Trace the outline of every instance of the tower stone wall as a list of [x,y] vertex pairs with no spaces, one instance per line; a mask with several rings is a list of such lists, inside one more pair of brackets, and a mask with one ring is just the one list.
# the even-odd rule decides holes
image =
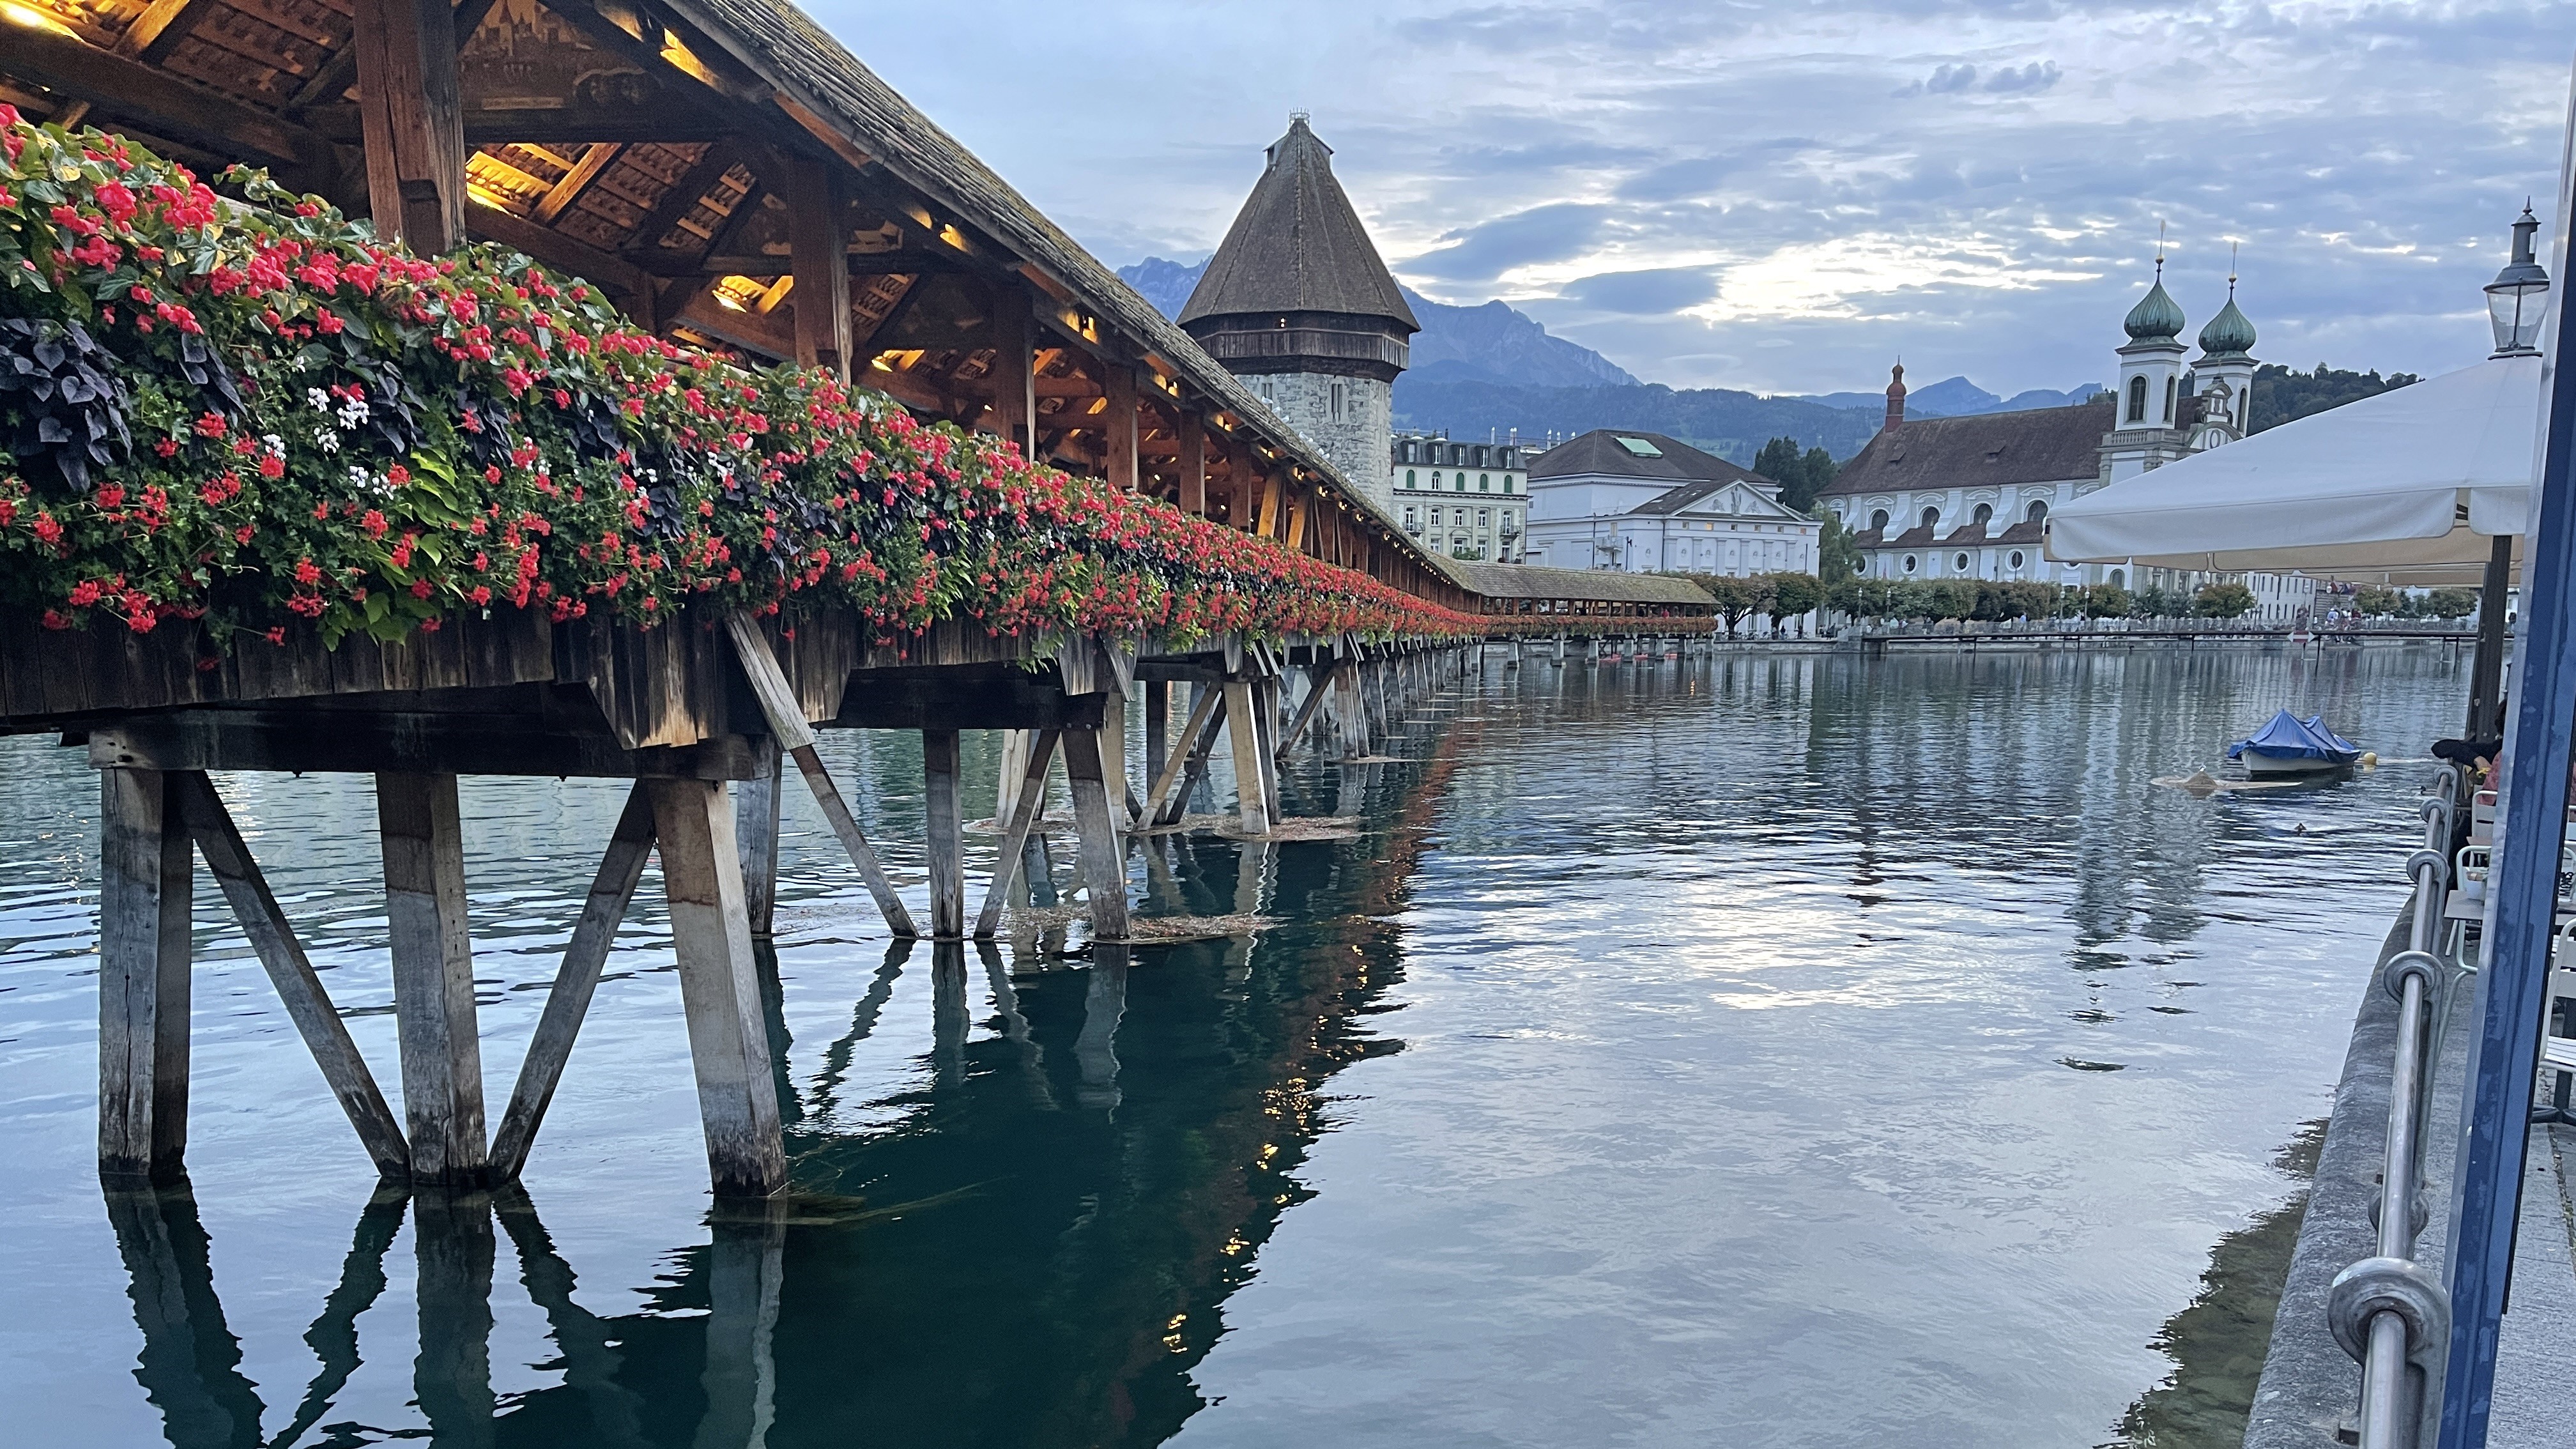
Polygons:
[[1392,383],[1373,377],[1304,372],[1251,374],[1242,379],[1290,426],[1318,448],[1355,488],[1391,512],[1393,496],[1387,464],[1392,438]]

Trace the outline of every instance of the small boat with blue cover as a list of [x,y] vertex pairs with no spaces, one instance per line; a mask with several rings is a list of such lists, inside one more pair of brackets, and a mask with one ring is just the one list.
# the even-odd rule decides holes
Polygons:
[[2350,767],[2360,759],[2361,749],[2324,726],[2320,715],[2303,721],[2284,709],[2252,736],[2228,747],[2227,758],[2241,762],[2251,776],[2269,776],[2312,774]]

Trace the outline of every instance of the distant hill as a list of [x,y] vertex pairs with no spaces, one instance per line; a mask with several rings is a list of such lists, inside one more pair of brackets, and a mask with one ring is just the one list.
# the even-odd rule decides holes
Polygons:
[[2260,365],[2253,380],[2248,432],[2253,433],[2419,381],[2417,374],[2393,373],[2384,378],[2375,370],[2365,373],[2328,368],[2321,363],[2312,373],[2300,373],[2279,365]]
[[[1497,300],[1469,308],[1436,303],[1407,288],[1403,292],[1423,328],[1412,340],[1410,377],[1445,381],[1474,380],[1523,385],[1570,387],[1638,384],[1638,380],[1597,353],[1547,333],[1540,323]],[[1206,267],[1205,258],[1191,265],[1151,256],[1119,271],[1119,275],[1168,317],[1177,317]],[[1401,411],[1404,380],[1398,380],[1398,406]]]
[[1839,461],[1857,451],[1883,422],[1883,401],[1870,409],[1826,407],[1804,399],[1768,398],[1729,389],[1676,390],[1657,384],[1572,387],[1513,386],[1473,379],[1416,378],[1409,373],[1396,382],[1395,403],[1398,427],[1447,430],[1452,437],[1482,439],[1518,431],[1524,441],[1574,435],[1597,428],[1629,428],[1659,432],[1749,468],[1761,447],[1773,437],[1794,437],[1802,447],[1822,446]]
[[[1910,390],[1905,404],[1909,417],[1959,416],[2056,407],[2076,404],[2103,390],[2100,384],[2087,383],[2063,392],[2034,388],[2005,399],[1976,386],[1962,375]],[[1866,408],[1884,417],[1884,392],[1838,392],[1799,399],[1834,408]]]

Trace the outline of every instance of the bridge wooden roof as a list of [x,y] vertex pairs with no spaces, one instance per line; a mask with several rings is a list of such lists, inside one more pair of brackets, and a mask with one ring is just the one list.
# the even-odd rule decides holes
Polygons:
[[[417,11],[420,0],[14,0],[0,8],[0,95],[36,118],[106,125],[207,170],[247,160],[364,216],[372,154],[353,35],[360,10],[451,38],[463,138],[466,229],[601,285],[642,324],[677,338],[782,359],[799,357],[794,231],[821,224],[846,238],[852,372],[923,414],[1013,434],[1003,387],[1008,334],[1027,337],[1032,452],[1057,465],[1121,478],[1112,444],[1132,435],[1136,486],[1445,603],[1464,603],[1462,582],[1200,347],[800,10],[780,0],[462,0],[445,16]],[[1133,400],[1134,433],[1114,435],[1109,420]],[[998,303],[1027,297],[1026,323]]]

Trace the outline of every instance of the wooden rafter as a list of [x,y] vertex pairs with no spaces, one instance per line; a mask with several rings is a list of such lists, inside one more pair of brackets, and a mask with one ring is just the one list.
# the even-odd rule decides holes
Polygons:
[[330,144],[308,129],[132,59],[112,54],[71,36],[29,27],[11,26],[7,51],[0,54],[0,71],[158,132],[207,147],[218,154],[244,154],[267,163],[324,168],[330,166]]
[[535,220],[550,224],[576,201],[584,190],[593,183],[619,153],[620,147],[612,142],[589,145],[582,155],[548,191],[534,209]]

